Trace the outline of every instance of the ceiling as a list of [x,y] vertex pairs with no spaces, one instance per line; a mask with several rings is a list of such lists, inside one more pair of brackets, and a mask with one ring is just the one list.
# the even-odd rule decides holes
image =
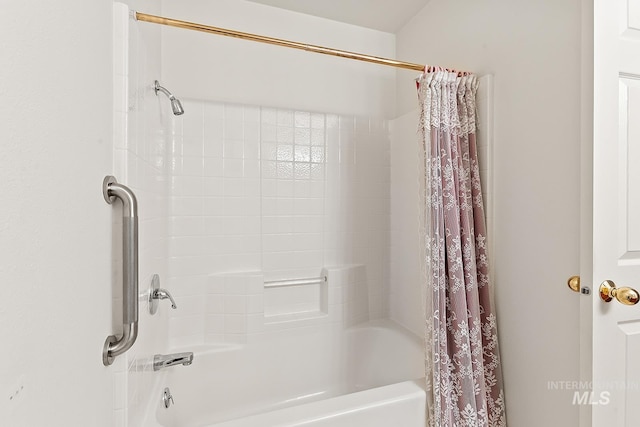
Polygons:
[[391,33],[395,33],[429,2],[429,0],[248,0],[255,2],[338,21]]

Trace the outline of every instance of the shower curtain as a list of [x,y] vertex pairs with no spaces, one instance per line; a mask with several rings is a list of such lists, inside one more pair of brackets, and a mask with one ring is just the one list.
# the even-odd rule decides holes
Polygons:
[[426,362],[428,406],[428,423],[430,427],[453,426],[506,426],[506,419],[496,322],[490,289],[485,219],[476,146],[476,111],[475,100],[478,83],[476,75],[462,75],[437,68],[422,74],[418,80],[418,92],[420,104],[420,170],[421,258],[423,270],[426,331]]

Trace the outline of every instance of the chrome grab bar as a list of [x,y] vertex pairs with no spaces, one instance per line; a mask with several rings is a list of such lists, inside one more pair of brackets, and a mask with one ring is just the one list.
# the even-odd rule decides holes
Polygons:
[[295,279],[284,280],[270,281],[264,281],[264,287],[267,288],[295,286],[303,285],[320,284],[327,282],[327,277],[325,276],[315,278]]
[[108,204],[112,204],[116,199],[120,199],[123,205],[123,222],[122,226],[123,238],[122,256],[123,260],[123,333],[119,339],[114,335],[108,336],[105,342],[103,350],[103,364],[107,366],[111,365],[116,357],[124,353],[133,346],[137,338],[138,332],[138,231],[137,200],[133,192],[128,187],[118,183],[114,176],[105,176],[103,183],[103,195]]

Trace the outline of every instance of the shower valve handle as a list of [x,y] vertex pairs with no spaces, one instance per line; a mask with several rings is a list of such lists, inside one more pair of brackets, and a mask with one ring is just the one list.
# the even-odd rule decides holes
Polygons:
[[153,295],[153,299],[163,300],[164,299],[169,299],[171,302],[171,308],[176,310],[177,306],[175,302],[175,301],[171,295],[167,290],[163,289],[159,289],[155,290]]
[[157,312],[159,300],[169,299],[171,302],[171,308],[176,310],[177,305],[174,299],[170,293],[165,289],[160,288],[160,280],[158,275],[154,274],[152,278],[150,287],[148,300],[149,306],[149,311],[152,316]]

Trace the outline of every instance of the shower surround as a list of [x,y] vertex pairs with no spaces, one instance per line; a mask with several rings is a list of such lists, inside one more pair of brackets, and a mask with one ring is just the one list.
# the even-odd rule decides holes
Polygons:
[[[278,97],[279,107],[187,97],[161,70],[159,47],[174,36],[130,19],[128,7],[116,4],[114,11],[115,175],[140,195],[140,267],[140,337],[131,352],[113,367],[117,426],[185,425],[197,418],[195,425],[219,421],[419,378],[423,375],[421,340],[390,320],[390,146],[388,121],[370,112],[378,107],[354,108],[354,103],[341,103],[359,114],[325,112],[284,106]],[[241,384],[256,389],[255,400],[242,399],[244,393],[228,395],[234,405],[247,411],[232,414],[192,396],[198,390],[206,395],[224,394]],[[153,273],[160,274],[161,285],[176,298],[177,310],[162,302],[155,317],[146,310],[146,289]],[[194,351],[194,364],[154,372],[151,368],[154,354]],[[154,80],[165,83],[183,103],[184,115],[174,116],[167,100],[154,94]],[[301,286],[267,287],[266,281],[323,277],[326,281]],[[365,407],[372,396],[381,409],[394,397],[383,390],[352,399]],[[246,376],[253,369],[262,372],[277,371],[281,387],[274,391],[261,375]],[[389,391],[403,390],[420,408],[423,391],[414,384]],[[167,409],[160,406],[163,387],[170,386],[178,406]],[[253,362],[227,370],[219,364],[228,358]],[[404,356],[391,367],[389,349],[401,349]],[[179,405],[199,407],[187,419]],[[336,408],[345,406],[339,397]]]
[[[169,156],[169,285],[181,309],[171,313],[170,338],[173,347],[216,342],[245,342],[248,334],[258,332],[263,325],[281,324],[281,328],[298,326],[297,321],[320,321],[335,316],[327,308],[338,301],[350,308],[343,314],[351,323],[383,317],[388,311],[384,296],[388,291],[389,223],[389,143],[386,120],[194,100],[184,100],[186,115],[174,119]],[[348,272],[352,282],[342,297],[328,296],[331,283],[277,288],[263,288],[264,281],[324,276],[330,268]]]

